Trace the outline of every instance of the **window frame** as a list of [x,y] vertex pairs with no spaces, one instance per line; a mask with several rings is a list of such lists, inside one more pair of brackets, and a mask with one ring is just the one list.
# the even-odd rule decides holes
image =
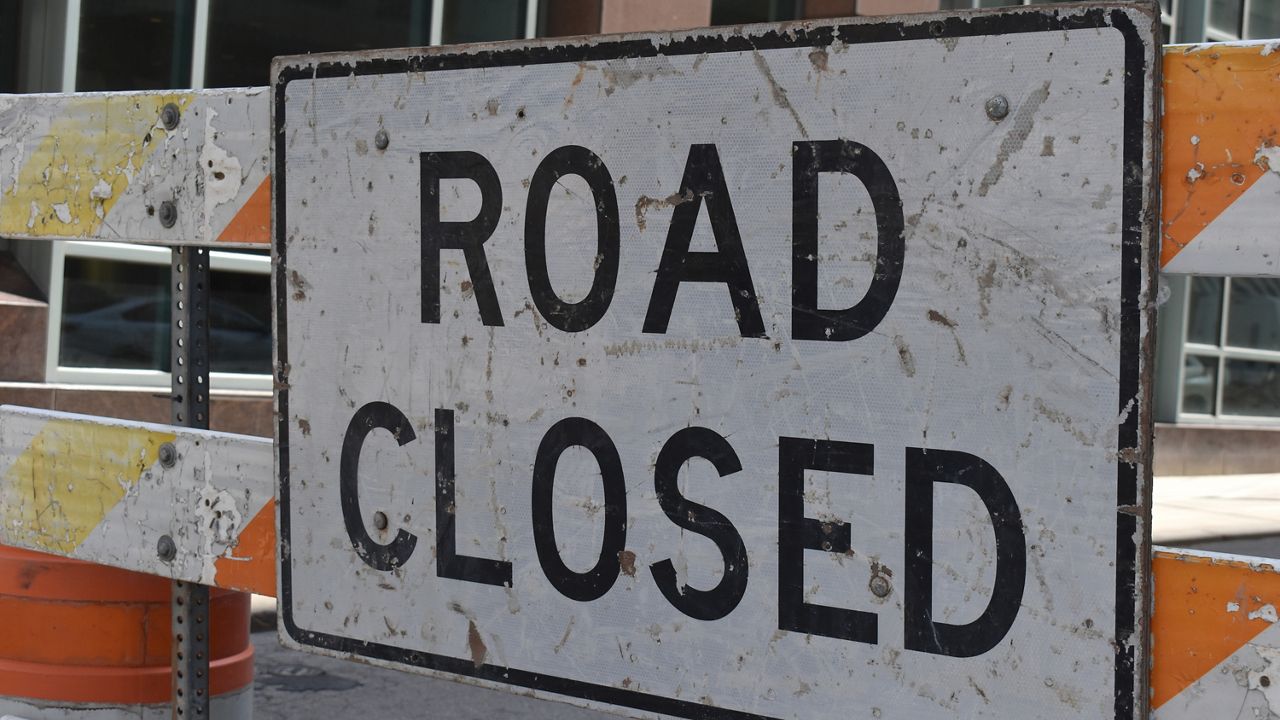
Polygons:
[[[1181,322],[1178,330],[1181,348],[1178,356],[1177,371],[1176,422],[1265,425],[1280,425],[1280,416],[1225,414],[1222,410],[1222,402],[1226,373],[1226,365],[1229,360],[1240,360],[1272,363],[1280,367],[1280,350],[1270,350],[1228,345],[1232,276],[1195,276],[1200,277],[1218,277],[1222,279],[1220,305],[1218,316],[1218,344],[1191,342],[1187,340],[1190,321],[1191,276],[1185,276],[1188,281],[1177,299],[1181,304]],[[1216,375],[1212,413],[1197,413],[1184,411],[1183,406],[1186,369],[1186,359],[1188,355],[1214,358],[1216,365]]]
[[[170,267],[172,250],[166,247],[91,241],[63,241],[55,244],[51,266],[46,347],[46,381],[50,383],[108,386],[125,385],[151,388],[170,387],[171,372],[149,369],[101,368],[65,366],[59,364],[61,345],[65,259],[71,257]],[[270,256],[210,250],[210,268],[212,272],[224,271],[268,275],[272,274]],[[210,386],[213,391],[230,390],[271,392],[271,374],[210,372]]]

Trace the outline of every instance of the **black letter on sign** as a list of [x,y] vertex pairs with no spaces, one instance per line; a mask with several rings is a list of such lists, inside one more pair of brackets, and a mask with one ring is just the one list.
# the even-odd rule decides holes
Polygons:
[[[613,585],[620,570],[620,553],[625,550],[627,510],[625,486],[621,461],[613,442],[601,427],[584,418],[571,417],[559,421],[548,430],[541,442],[536,455],[532,483],[532,520],[536,550],[540,565],[551,584],[566,597],[582,602],[593,601],[603,596]],[[599,559],[592,569],[584,573],[576,573],[564,564],[556,544],[553,521],[553,502],[556,467],[563,452],[572,446],[582,446],[593,454],[600,468],[605,500],[604,532]]]
[[[693,144],[690,148],[685,170],[643,328],[645,333],[666,333],[680,282],[718,282],[727,284],[742,337],[765,337],[764,327],[735,216],[716,148],[713,144]],[[718,252],[691,252],[689,248],[701,205],[705,199]]]
[[782,437],[779,441],[779,629],[815,634],[875,645],[878,636],[876,614],[804,602],[804,550],[811,549],[846,554],[851,548],[851,527],[846,523],[826,523],[804,516],[804,479],[806,469],[862,475],[873,475],[874,449],[870,444]]
[[[903,268],[905,247],[902,203],[895,183],[886,164],[867,147],[851,140],[793,142],[793,302],[792,335],[793,339],[843,341],[857,339],[870,332],[883,320],[896,296]],[[818,308],[818,252],[819,173],[840,172],[854,174],[863,184],[871,196],[878,232],[876,264],[872,282],[862,299],[854,306],[841,310]]]
[[345,434],[340,460],[340,501],[345,527],[354,548],[363,561],[377,570],[388,571],[405,564],[416,546],[417,537],[400,528],[391,543],[383,545],[374,541],[366,530],[359,503],[358,471],[360,455],[365,438],[375,428],[387,429],[401,446],[415,440],[416,436],[409,421],[400,410],[385,402],[375,401],[362,406],[351,419]]
[[[1008,485],[996,470],[982,459],[963,452],[906,448],[906,505],[904,607],[906,649],[956,657],[971,657],[983,654],[999,644],[1014,622],[1023,597],[1026,569],[1026,544],[1020,511]],[[934,483],[953,483],[966,486],[979,494],[990,516],[996,538],[996,564],[994,589],[988,606],[977,620],[962,626],[933,621],[933,487]]]
[[[532,296],[537,309],[552,326],[567,332],[576,332],[588,329],[599,321],[608,309],[614,293],[619,265],[619,214],[614,186],[607,168],[599,157],[584,147],[571,145],[558,148],[547,155],[538,166],[531,180],[526,210],[525,239],[526,268]],[[597,224],[597,244],[596,269],[591,288],[586,297],[576,303],[566,303],[556,294],[549,278],[546,256],[546,224],[549,196],[557,181],[566,174],[577,175],[585,179],[591,188],[595,205]]]
[[[501,186],[494,167],[480,154],[468,151],[451,152],[425,152],[420,155],[421,172],[422,234],[421,253],[422,323],[440,323],[440,252],[446,249],[459,249],[463,251],[482,321],[487,326],[502,326],[503,322],[483,245],[497,228],[502,204]],[[481,193],[481,209],[473,220],[462,222],[441,222],[440,217],[440,182],[442,178],[465,178],[475,181]]]
[[743,539],[727,517],[715,510],[689,500],[680,493],[677,480],[680,468],[691,458],[700,457],[710,460],[722,478],[742,470],[739,459],[727,441],[714,431],[701,427],[689,427],[675,433],[661,449],[655,465],[655,488],[660,505],[670,520],[678,526],[709,538],[721,552],[724,564],[724,573],[717,585],[710,590],[698,590],[688,585],[678,586],[674,566],[669,558],[649,566],[659,590],[674,607],[689,616],[701,620],[718,620],[733,611],[744,595],[748,578],[747,553]]
[[435,452],[436,472],[435,497],[437,532],[437,576],[489,585],[510,586],[512,582],[512,566],[510,562],[463,555],[456,553],[456,508],[455,489],[456,485],[454,435],[454,415],[451,409],[435,409]]

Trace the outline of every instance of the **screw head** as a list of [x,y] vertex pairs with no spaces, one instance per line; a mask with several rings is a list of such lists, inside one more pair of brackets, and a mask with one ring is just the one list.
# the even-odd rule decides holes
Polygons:
[[373,520],[374,526],[377,530],[385,530],[388,525],[388,519],[385,513],[381,511],[374,512]]
[[176,224],[177,214],[177,209],[174,201],[163,201],[160,205],[157,212],[159,221],[164,228],[171,228]]
[[890,593],[892,589],[890,582],[885,576],[876,574],[872,577],[869,583],[869,587],[873,594],[881,598],[887,597]]
[[380,129],[375,133],[374,142],[375,148],[379,150],[386,150],[389,145],[389,136],[385,129]]
[[158,458],[161,465],[166,468],[171,468],[176,464],[177,454],[175,446],[171,443],[163,443],[158,450]]
[[160,116],[160,123],[166,130],[171,131],[175,129],[179,123],[181,114],[176,104],[172,103],[168,103],[162,108]]
[[1010,108],[1009,103],[1006,97],[1002,95],[996,95],[987,100],[985,104],[985,110],[987,115],[991,120],[996,121],[1001,120],[1007,116]]
[[166,534],[161,536],[157,543],[157,555],[160,560],[164,562],[171,562],[176,556],[177,548],[171,536]]

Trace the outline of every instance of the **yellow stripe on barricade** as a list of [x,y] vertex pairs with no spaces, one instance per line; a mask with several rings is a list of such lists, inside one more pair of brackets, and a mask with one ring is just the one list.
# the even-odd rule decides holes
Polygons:
[[[65,554],[80,546],[125,494],[131,492],[157,461],[160,446],[176,439],[172,433],[113,425],[63,420],[48,420],[8,468],[3,481],[4,501],[0,501],[0,521],[9,533],[22,533],[36,549]],[[94,448],[94,453],[78,452],[78,448]]]
[[274,595],[275,544],[272,442],[263,438],[6,406],[0,408],[0,544],[53,553],[61,556],[218,587]]
[[181,113],[191,105],[192,94],[151,93],[130,95],[117,94],[69,96],[54,101],[45,96],[36,101],[37,107],[57,104],[58,114],[51,117],[28,118],[34,127],[47,122],[47,133],[40,135],[29,153],[20,154],[20,169],[12,185],[4,190],[6,200],[0,207],[0,236],[38,235],[91,238],[112,230],[103,227],[106,217],[125,195],[133,179],[141,175],[158,149],[174,144],[159,119],[164,107],[171,104]]
[[175,93],[171,91],[48,95],[0,95],[0,237],[255,247],[268,242],[270,130],[267,88],[241,88]]

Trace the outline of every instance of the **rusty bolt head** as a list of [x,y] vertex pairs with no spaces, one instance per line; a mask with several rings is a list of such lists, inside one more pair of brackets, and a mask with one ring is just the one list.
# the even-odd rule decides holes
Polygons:
[[177,458],[177,454],[175,446],[171,443],[166,442],[160,446],[158,453],[158,458],[161,465],[166,468],[171,468],[176,464]]
[[177,214],[177,209],[174,201],[165,201],[160,204],[157,214],[159,221],[164,228],[171,228],[176,224]]
[[986,101],[985,106],[986,115],[992,120],[997,121],[1001,120],[1007,116],[1010,108],[1009,103],[1006,97],[1002,95],[996,95]]
[[171,131],[175,129],[179,123],[181,114],[179,109],[175,103],[169,103],[162,107],[160,118],[160,123],[166,130]]
[[389,144],[389,136],[385,129],[379,129],[376,133],[374,139],[375,148],[379,150],[386,150]]
[[374,512],[373,518],[374,526],[376,529],[381,531],[386,529],[388,525],[388,519],[385,513],[381,511]]
[[885,576],[876,574],[872,577],[869,583],[869,587],[873,594],[880,598],[887,597],[893,589],[889,581]]
[[157,555],[160,560],[167,563],[172,561],[176,556],[177,549],[172,537],[166,534],[161,536],[157,543]]

